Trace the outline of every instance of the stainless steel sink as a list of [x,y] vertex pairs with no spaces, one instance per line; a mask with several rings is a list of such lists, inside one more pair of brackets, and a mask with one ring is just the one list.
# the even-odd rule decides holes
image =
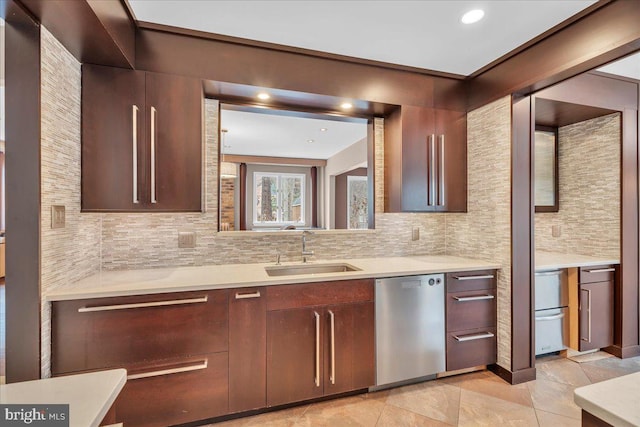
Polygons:
[[302,275],[343,272],[358,271],[362,270],[349,264],[343,263],[324,263],[322,264],[294,265],[280,266],[273,266],[265,267],[266,273],[270,276],[279,276]]

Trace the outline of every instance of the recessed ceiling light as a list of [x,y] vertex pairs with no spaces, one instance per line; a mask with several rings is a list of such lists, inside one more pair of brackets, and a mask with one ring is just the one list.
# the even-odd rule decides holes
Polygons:
[[340,105],[340,107],[343,109],[350,109],[354,106],[352,104],[348,102],[345,102]]
[[470,24],[475,23],[481,20],[484,16],[484,11],[480,9],[476,9],[469,11],[464,14],[461,19],[461,22],[465,24]]
[[313,143],[316,142],[312,139],[308,139],[307,142],[309,143]]
[[262,100],[266,100],[270,99],[270,95],[269,94],[265,92],[262,92],[258,94],[257,97]]
[[321,128],[320,131],[322,132],[326,132],[327,130],[327,128]]

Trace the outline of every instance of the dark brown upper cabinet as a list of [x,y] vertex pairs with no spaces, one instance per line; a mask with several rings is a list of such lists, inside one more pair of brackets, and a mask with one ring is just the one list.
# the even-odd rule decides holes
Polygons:
[[203,95],[200,80],[178,76],[85,64],[82,69],[82,210],[119,212],[140,211],[201,211],[202,155],[202,117]]
[[385,118],[385,212],[466,212],[467,206],[466,113],[456,111],[410,106],[402,106]]

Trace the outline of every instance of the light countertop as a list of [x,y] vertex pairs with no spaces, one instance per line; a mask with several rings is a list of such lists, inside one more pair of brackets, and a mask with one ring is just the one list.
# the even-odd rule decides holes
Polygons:
[[125,369],[110,370],[31,381],[16,383],[5,385],[0,385],[0,403],[5,404],[37,405],[52,404],[69,404],[69,415],[70,427],[97,427],[107,413],[125,384],[127,373]]
[[602,265],[617,264],[621,263],[618,259],[607,257],[595,257],[576,254],[568,254],[551,252],[535,251],[535,270],[548,270],[577,267],[590,267]]
[[[357,271],[274,277],[268,276],[263,267],[275,265],[271,263],[198,266],[117,271],[105,271],[88,277],[82,280],[59,287],[49,292],[45,297],[49,301],[173,292],[185,291],[232,288],[338,280],[368,278],[378,278],[411,275],[492,269],[499,269],[500,265],[494,262],[449,256],[415,256],[407,257],[372,258],[316,261],[310,264],[332,263],[347,263],[361,270]],[[283,263],[283,265],[300,265],[300,263]]]
[[574,400],[576,404],[589,413],[614,426],[626,427],[627,426],[640,426],[640,407],[638,404],[638,396],[640,396],[640,372],[620,377],[575,389],[574,394]]

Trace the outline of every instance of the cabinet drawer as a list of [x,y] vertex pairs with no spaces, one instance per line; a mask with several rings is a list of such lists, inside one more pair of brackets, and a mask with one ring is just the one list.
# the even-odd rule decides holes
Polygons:
[[125,426],[133,426],[142,427],[175,425],[225,415],[228,407],[228,353],[224,352],[195,357],[155,363],[144,367],[129,366],[127,383],[116,401],[116,418],[118,422],[123,422]]
[[589,283],[609,281],[613,281],[615,273],[615,266],[611,265],[602,265],[604,266],[584,267],[580,268],[579,279],[579,283]]
[[203,292],[192,292],[54,302],[52,306],[52,371],[54,375],[71,372],[122,366],[147,361],[226,351],[228,346],[228,313],[227,290]]
[[447,371],[457,370],[482,365],[486,365],[496,363],[497,351],[496,328],[484,328],[480,329],[449,333],[447,335],[446,366]]
[[373,301],[374,297],[374,279],[362,279],[360,280],[351,280],[289,285],[271,286],[266,288],[267,300],[267,311],[313,306],[340,304],[358,302],[364,302]]
[[446,327],[448,332],[479,328],[496,327],[496,289],[488,289],[488,290],[447,293],[446,316]]
[[481,270],[479,271],[471,271],[463,272],[447,273],[446,278],[446,282],[447,292],[459,292],[479,290],[490,289],[496,287],[496,270]]

